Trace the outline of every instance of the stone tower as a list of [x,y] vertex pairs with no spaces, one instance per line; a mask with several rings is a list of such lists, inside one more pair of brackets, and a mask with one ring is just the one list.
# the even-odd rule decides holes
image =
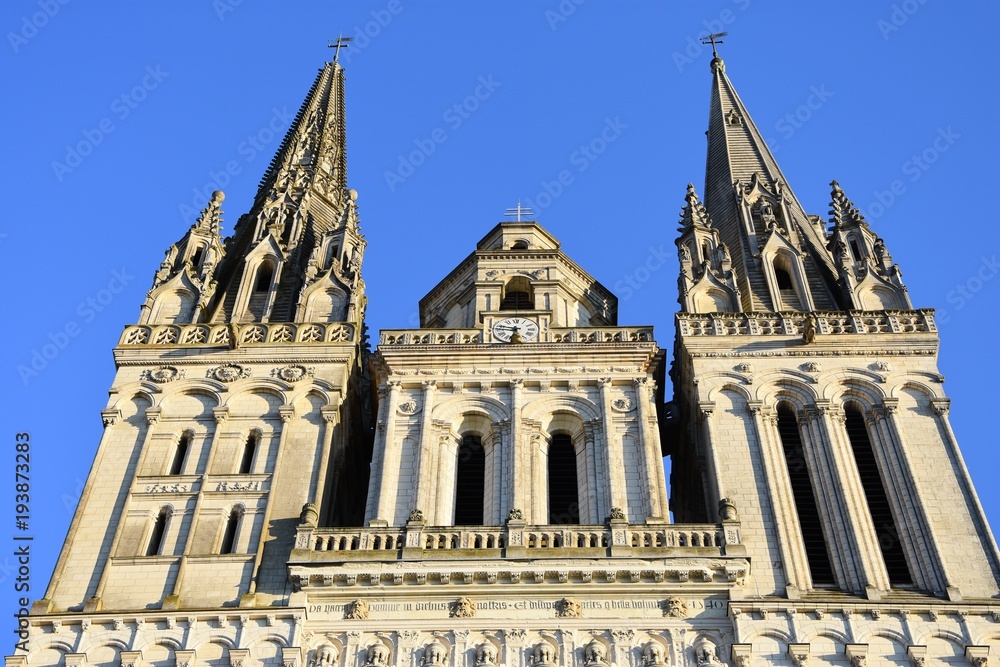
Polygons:
[[744,543],[752,565],[743,603],[731,602],[738,649],[771,662],[781,659],[800,664],[811,653],[829,663],[837,656],[900,664],[960,660],[964,654],[979,666],[989,643],[995,660],[1000,646],[994,610],[1000,577],[1000,557],[948,422],[948,402],[936,364],[939,340],[932,310],[915,310],[886,246],[834,181],[829,221],[805,213],[716,56],[714,60],[704,204],[689,184],[679,232],[680,299],[673,370],[678,436],[672,446],[672,509],[677,522],[707,520],[723,498],[739,508]]
[[[127,326],[114,352],[117,371],[103,418],[106,429],[46,595],[32,606],[30,664],[188,664],[187,648],[205,642],[196,659],[206,665],[226,654],[236,661],[238,646],[262,642],[254,659],[272,660],[294,641],[300,611],[290,610],[286,566],[303,506],[310,503],[322,525],[356,525],[362,520],[372,431],[367,352],[364,336],[365,290],[360,271],[366,243],[358,228],[357,193],[346,186],[344,71],[336,62],[323,67],[264,177],[250,211],[239,219],[230,238],[220,239],[223,194],[217,191],[187,233],[167,250],[135,325]],[[246,639],[210,641],[206,637],[234,633]]]

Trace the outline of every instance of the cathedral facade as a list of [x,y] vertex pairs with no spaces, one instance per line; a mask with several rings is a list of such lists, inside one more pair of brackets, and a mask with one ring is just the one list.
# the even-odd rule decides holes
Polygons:
[[226,240],[219,235],[224,195],[217,191],[185,235],[167,251],[135,324],[127,326],[114,351],[117,370],[94,465],[45,596],[34,603],[9,667],[251,667],[619,667],[996,664],[1000,657],[1000,555],[952,433],[936,360],[939,340],[932,310],[916,308],[884,243],[834,181],[828,221],[804,212],[716,56],[712,76],[704,202],[689,185],[677,239],[680,301],[671,369],[649,326],[618,323],[617,298],[565,253],[557,239],[518,207],[515,220],[498,224],[421,300],[419,328],[382,330],[372,351],[365,328],[364,238],[347,176],[344,68],[335,60],[323,67],[263,179],[253,204]]

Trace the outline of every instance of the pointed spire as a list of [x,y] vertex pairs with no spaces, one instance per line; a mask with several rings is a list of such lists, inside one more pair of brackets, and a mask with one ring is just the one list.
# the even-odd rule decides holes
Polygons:
[[868,226],[859,208],[854,205],[853,201],[848,199],[836,180],[830,183],[832,188],[831,197],[830,222],[836,229],[840,229],[846,226]]
[[723,241],[732,253],[732,266],[742,299],[742,307],[747,310],[780,310],[787,306],[778,295],[770,266],[763,266],[760,260],[770,238],[777,233],[791,252],[799,257],[802,294],[797,302],[823,309],[839,309],[835,290],[837,269],[826,247],[826,234],[822,225],[806,213],[790,187],[763,135],[756,126],[726,73],[725,65],[714,51],[711,68],[713,77],[709,119],[704,205]]
[[687,186],[686,203],[681,212],[680,227],[677,231],[683,231],[692,227],[697,226],[708,228],[712,227],[711,220],[705,207],[700,201],[693,185],[690,182]]
[[224,194],[221,190],[217,190],[212,193],[211,198],[206,207],[202,210],[200,215],[195,224],[195,227],[214,234],[219,234],[222,221],[222,216],[221,205],[225,198]]

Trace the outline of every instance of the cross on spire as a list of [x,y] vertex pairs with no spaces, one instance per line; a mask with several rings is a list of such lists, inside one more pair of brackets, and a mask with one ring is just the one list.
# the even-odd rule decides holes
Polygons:
[[715,33],[701,38],[701,44],[706,45],[711,44],[713,51],[713,58],[718,58],[718,56],[716,45],[724,43],[720,38],[728,35],[728,32],[721,32],[719,33]]
[[534,213],[530,207],[522,207],[519,199],[516,207],[507,208],[504,217],[515,217],[517,222],[522,222],[522,215],[527,216],[534,216]]
[[336,40],[329,43],[327,48],[333,48],[335,51],[334,62],[339,62],[339,52],[342,47],[347,49],[350,45],[349,42],[353,41],[353,37],[345,37],[341,34]]

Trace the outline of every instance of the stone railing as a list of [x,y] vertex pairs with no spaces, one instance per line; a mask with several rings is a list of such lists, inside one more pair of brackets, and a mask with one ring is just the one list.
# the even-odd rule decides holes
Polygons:
[[[576,343],[653,342],[653,327],[581,327],[579,328],[553,328],[542,333],[538,342]],[[392,329],[381,331],[379,344],[385,346],[436,345],[468,345],[484,343],[483,331],[477,329]]]
[[483,343],[482,331],[478,329],[432,329],[406,330],[390,329],[392,330],[381,330],[379,344],[388,346],[405,345],[448,345],[479,344]]
[[[803,312],[757,313],[722,313],[694,314],[684,312],[676,314],[682,336],[741,335],[802,335],[810,314]],[[827,334],[857,334],[937,332],[933,309],[922,309],[917,311],[852,311],[814,312],[816,333],[820,335]]]
[[613,521],[606,525],[531,526],[511,520],[506,526],[465,526],[457,527],[427,526],[419,522],[410,522],[404,527],[322,528],[302,523],[297,529],[296,550],[313,552],[312,561],[326,551],[332,559],[399,558],[406,552],[407,557],[434,557],[435,552],[478,551],[482,557],[507,557],[557,558],[572,555],[568,550],[599,550],[602,556],[648,549],[670,551],[679,550],[690,551],[691,555],[706,555],[705,549],[713,555],[725,555],[727,547],[740,544],[739,523],[692,525],[669,524],[665,525],[628,524],[623,521]]
[[119,346],[140,346],[159,345],[182,346],[210,346],[214,345],[236,347],[243,345],[296,343],[328,343],[355,342],[355,327],[348,323],[333,322],[329,323],[251,323],[235,325],[227,323],[209,324],[189,324],[131,325],[126,327],[119,342]]

